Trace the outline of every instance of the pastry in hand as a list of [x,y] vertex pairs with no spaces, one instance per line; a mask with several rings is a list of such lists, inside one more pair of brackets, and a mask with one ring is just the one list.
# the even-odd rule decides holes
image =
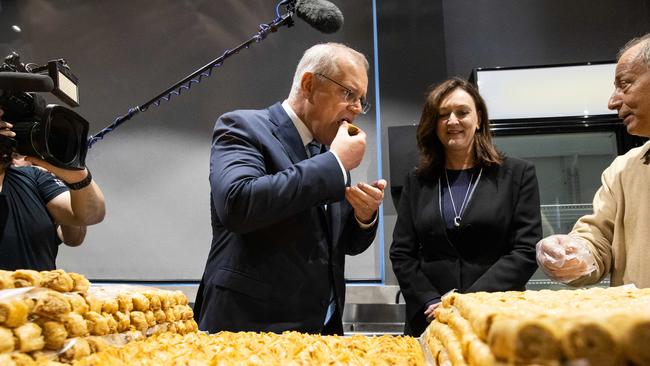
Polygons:
[[350,136],[354,136],[358,134],[360,132],[360,128],[350,123],[348,123],[348,133]]

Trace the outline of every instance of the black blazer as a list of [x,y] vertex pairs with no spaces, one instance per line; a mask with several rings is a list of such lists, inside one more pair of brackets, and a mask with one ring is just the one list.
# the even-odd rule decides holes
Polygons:
[[438,180],[424,180],[416,176],[414,171],[408,173],[401,197],[390,253],[392,264],[406,302],[407,315],[405,333],[411,335],[420,335],[428,324],[423,313],[427,303],[438,299],[452,289],[462,292],[522,290],[536,269],[535,246],[542,234],[538,185],[533,165],[518,159],[506,158],[501,166],[484,169],[480,181],[464,214],[460,228],[448,231],[440,210]]
[[[373,241],[377,225],[362,231],[354,217],[352,208],[344,198],[345,187],[343,174],[335,156],[327,151],[308,160],[298,132],[281,105],[277,103],[266,110],[247,110],[228,113],[219,118],[214,128],[210,167],[211,204],[213,239],[195,306],[195,313],[200,329],[210,331],[260,331],[281,332],[287,330],[315,333],[322,331],[333,282],[338,314],[342,314],[345,301],[344,267],[346,254],[353,255],[363,252]],[[338,333],[343,332],[340,315],[333,319]]]

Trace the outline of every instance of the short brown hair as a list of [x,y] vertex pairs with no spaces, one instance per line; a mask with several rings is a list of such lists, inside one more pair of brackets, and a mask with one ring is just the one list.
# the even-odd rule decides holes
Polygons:
[[479,127],[474,137],[473,148],[474,160],[477,166],[484,167],[503,164],[503,156],[493,145],[486,104],[476,88],[472,84],[465,80],[454,76],[431,88],[426,98],[417,131],[417,140],[419,152],[419,161],[417,171],[419,177],[427,179],[436,179],[445,167],[445,149],[437,134],[437,124],[440,116],[439,107],[443,100],[451,93],[459,88],[467,92],[473,99],[478,117]]

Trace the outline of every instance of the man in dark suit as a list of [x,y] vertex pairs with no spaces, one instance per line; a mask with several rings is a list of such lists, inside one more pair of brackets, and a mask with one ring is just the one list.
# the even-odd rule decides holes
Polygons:
[[329,43],[314,46],[307,50],[298,65],[289,98],[264,110],[241,110],[227,113],[219,118],[214,128],[210,172],[213,239],[195,306],[195,315],[202,331],[262,331],[279,332],[290,330],[312,333],[342,334],[341,316],[345,300],[344,265],[346,255],[356,255],[368,248],[374,238],[377,226],[377,212],[383,198],[386,181],[380,180],[369,184],[361,183],[351,186],[349,171],[360,164],[365,150],[365,133],[348,134],[349,125],[359,113],[366,113],[369,107],[366,100],[368,62],[363,55],[341,44]]

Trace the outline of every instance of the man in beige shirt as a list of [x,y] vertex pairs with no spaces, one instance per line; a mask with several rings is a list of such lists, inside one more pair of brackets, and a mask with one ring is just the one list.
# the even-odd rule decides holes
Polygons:
[[[552,235],[537,243],[537,260],[540,267],[550,278],[575,286],[594,284],[602,280],[607,274],[611,274],[611,285],[634,284],[638,287],[650,287],[650,141],[642,146],[634,149],[616,159],[602,174],[602,183],[593,200],[593,213],[580,218],[569,235]],[[620,51],[614,81],[615,89],[608,103],[609,109],[616,110],[630,134],[650,138],[650,33],[629,41]]]

